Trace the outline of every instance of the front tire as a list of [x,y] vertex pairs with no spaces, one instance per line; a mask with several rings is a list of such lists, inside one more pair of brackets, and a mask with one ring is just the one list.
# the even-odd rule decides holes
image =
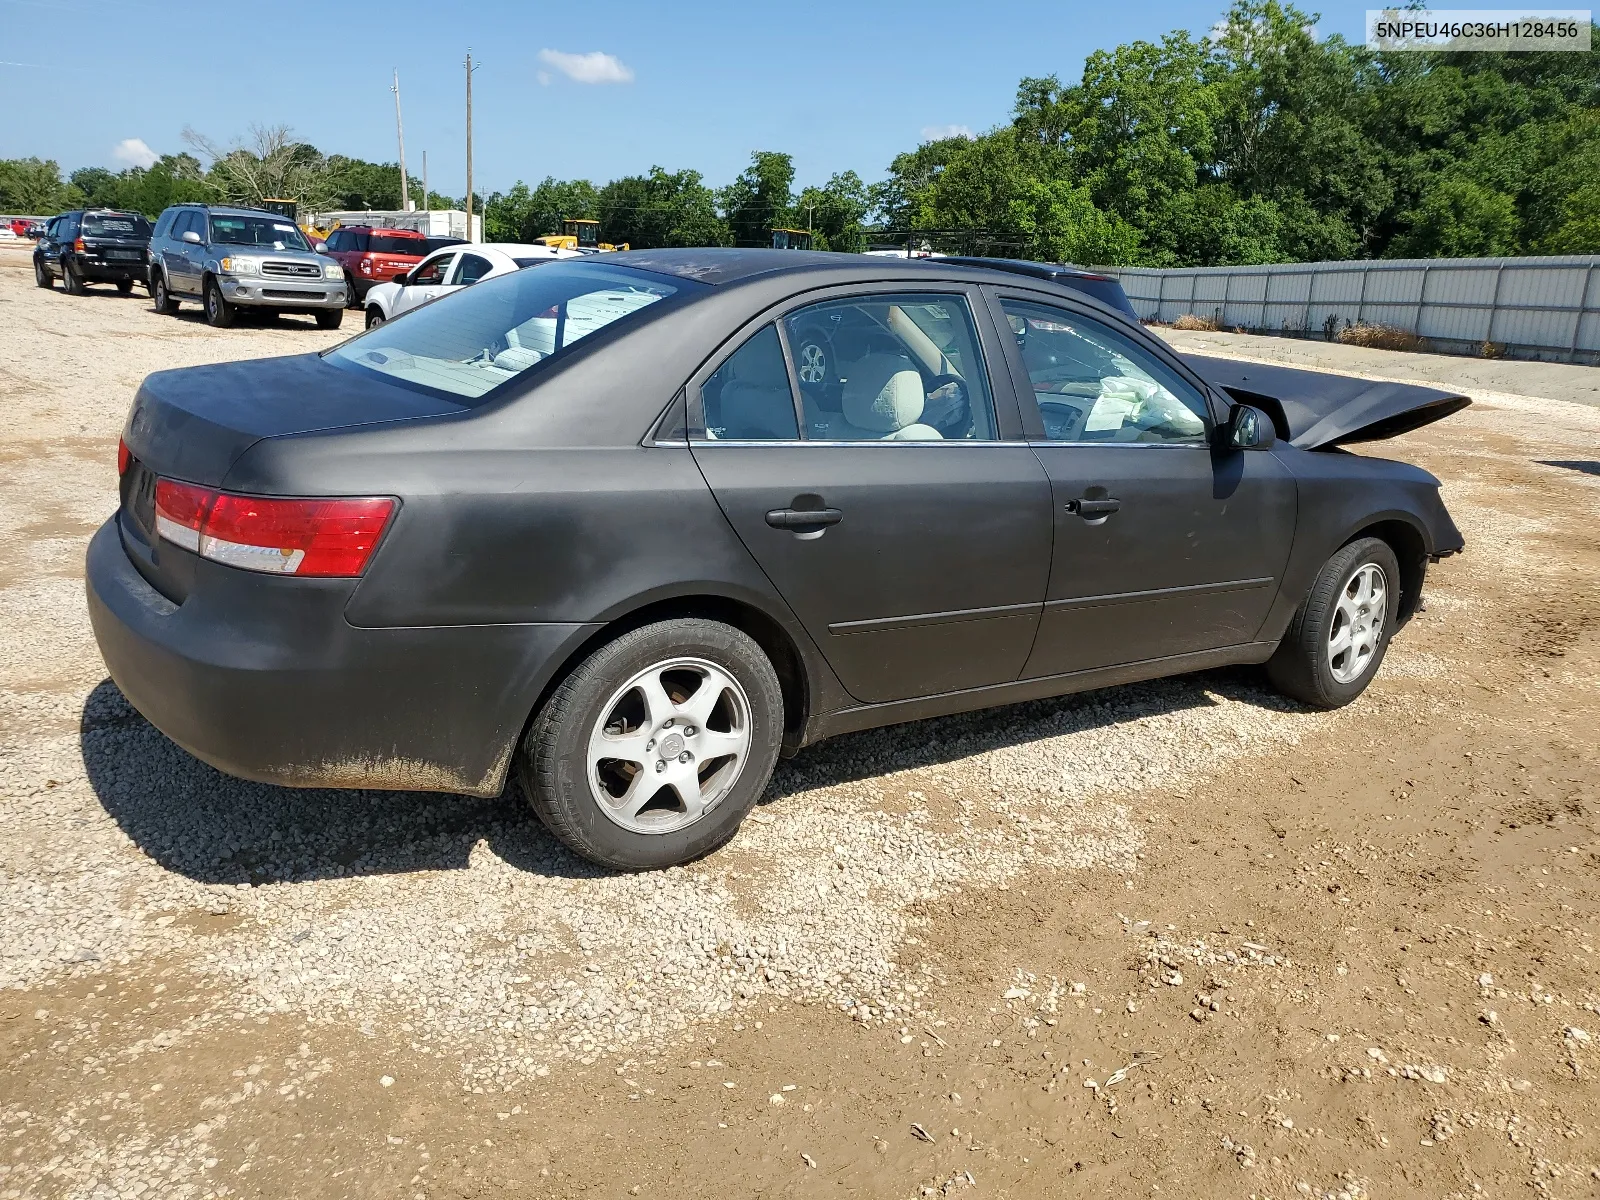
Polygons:
[[116,289],[120,295],[126,296],[131,294],[133,287],[133,280],[118,280],[116,283]]
[[335,330],[341,327],[344,315],[344,308],[316,310],[314,315],[317,327],[323,330]]
[[172,297],[168,289],[164,274],[156,273],[151,288],[153,306],[157,312],[164,315],[175,315],[179,310],[179,302]]
[[228,328],[235,324],[237,317],[236,307],[221,294],[220,286],[215,279],[208,279],[205,284],[204,293],[205,316],[208,324],[218,328]]
[[1278,648],[1267,664],[1268,677],[1279,691],[1314,708],[1327,710],[1340,707],[1358,698],[1376,675],[1397,622],[1401,597],[1399,565],[1391,546],[1377,538],[1363,538],[1344,546],[1328,560],[1296,612]]
[[764,789],[775,766],[783,731],[783,699],[777,676],[762,649],[743,632],[715,621],[687,618],[659,622],[630,631],[592,653],[556,689],[537,712],[518,757],[518,776],[535,812],[552,833],[579,854],[599,864],[625,870],[664,868],[701,858],[728,842]]
[[386,322],[382,310],[375,305],[368,308],[366,312],[365,323],[365,328],[369,330],[374,329]]
[[44,266],[42,260],[36,257],[34,263],[36,285],[41,288],[50,289],[52,282],[51,276]]

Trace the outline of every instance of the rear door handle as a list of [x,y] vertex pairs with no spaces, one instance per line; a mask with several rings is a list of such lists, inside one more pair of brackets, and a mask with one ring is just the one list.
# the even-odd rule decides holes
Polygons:
[[1116,498],[1096,499],[1080,498],[1069,501],[1066,506],[1068,511],[1087,520],[1102,519],[1120,510],[1121,502]]
[[773,528],[803,531],[815,529],[819,531],[823,528],[838,524],[842,519],[842,511],[836,508],[826,508],[815,510],[800,510],[786,508],[772,510],[766,513],[766,523]]

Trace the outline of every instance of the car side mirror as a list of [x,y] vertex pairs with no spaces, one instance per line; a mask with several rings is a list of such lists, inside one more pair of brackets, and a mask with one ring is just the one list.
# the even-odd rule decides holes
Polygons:
[[1221,442],[1226,448],[1246,450],[1262,450],[1271,448],[1276,443],[1276,432],[1271,417],[1262,410],[1251,405],[1239,403],[1231,408],[1227,422],[1223,428]]
[[392,276],[392,282],[402,285],[407,285],[411,274],[407,271],[403,271],[397,273]]
[[323,241],[315,242],[314,251],[321,254],[329,252],[327,243]]
[[182,235],[181,240],[186,243],[197,245],[201,244],[202,240],[199,234],[193,230],[186,230]]

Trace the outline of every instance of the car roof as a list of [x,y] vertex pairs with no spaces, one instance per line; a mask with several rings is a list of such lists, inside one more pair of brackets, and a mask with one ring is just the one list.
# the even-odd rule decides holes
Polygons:
[[393,227],[362,225],[341,225],[340,230],[357,230],[369,232],[379,232],[387,234],[395,234],[405,237],[412,237],[425,240],[427,235],[415,230]]
[[1069,287],[1071,278],[1109,279],[1079,267],[1011,260],[990,260],[967,257],[921,257],[907,258],[822,251],[779,250],[766,248],[687,248],[614,252],[599,256],[603,261],[712,284],[730,284],[760,276],[855,269],[881,279],[886,268],[900,267],[908,278],[933,272],[955,278],[980,276],[990,283],[1016,282],[1018,274],[1046,283]]

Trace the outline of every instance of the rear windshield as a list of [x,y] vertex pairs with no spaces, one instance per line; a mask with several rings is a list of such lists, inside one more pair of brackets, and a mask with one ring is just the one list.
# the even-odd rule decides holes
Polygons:
[[425,253],[431,253],[439,249],[452,245],[463,244],[464,239],[455,237],[440,236],[425,238]]
[[212,244],[251,246],[280,250],[310,250],[303,236],[293,223],[280,218],[212,213],[210,219]]
[[1137,320],[1138,316],[1120,283],[1116,279],[1081,275],[1070,278],[1068,286],[1087,294],[1100,302]]
[[424,253],[425,241],[420,237],[407,237],[382,233],[375,233],[370,236],[370,244],[365,248],[374,253],[409,255],[420,257]]
[[83,218],[82,231],[83,236],[124,237],[141,237],[148,238],[150,234],[150,225],[142,215],[87,215]]
[[497,277],[425,305],[325,353],[327,361],[347,369],[375,373],[395,382],[472,407],[485,400],[493,391],[584,338],[683,290],[705,286],[625,268],[567,261]]

